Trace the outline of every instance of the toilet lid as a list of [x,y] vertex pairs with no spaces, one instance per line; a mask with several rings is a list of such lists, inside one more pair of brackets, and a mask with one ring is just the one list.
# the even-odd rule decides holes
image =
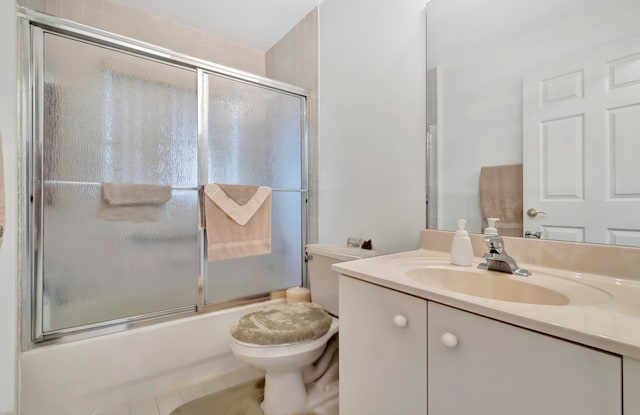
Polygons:
[[318,339],[328,332],[332,322],[332,317],[316,304],[302,302],[291,304],[270,306],[262,310],[248,314],[240,318],[231,328],[231,336],[242,342],[260,345],[276,345],[294,343]]

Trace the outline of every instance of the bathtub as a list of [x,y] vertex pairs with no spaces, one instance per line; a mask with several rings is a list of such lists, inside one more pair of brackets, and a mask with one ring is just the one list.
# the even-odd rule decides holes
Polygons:
[[229,341],[229,328],[233,322],[244,314],[283,300],[273,300],[151,325],[130,330],[67,343],[43,346],[22,353],[20,360],[21,386],[20,397],[21,415],[90,415],[100,409],[113,407],[126,402],[151,396],[162,390],[245,367],[243,363],[235,359],[230,350]]

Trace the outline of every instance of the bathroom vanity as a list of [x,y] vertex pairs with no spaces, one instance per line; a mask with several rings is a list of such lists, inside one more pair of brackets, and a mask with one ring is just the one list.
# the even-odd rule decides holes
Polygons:
[[[422,249],[417,251],[340,264],[333,267],[340,272],[340,403],[341,413],[454,415],[549,414],[605,415],[640,413],[637,398],[640,387],[640,338],[636,332],[640,324],[640,308],[634,304],[640,296],[640,284],[633,280],[549,268],[526,262],[534,274],[530,277],[515,277],[508,274],[476,269],[480,258],[470,267],[453,267],[444,251]],[[541,249],[528,247],[523,252]]]

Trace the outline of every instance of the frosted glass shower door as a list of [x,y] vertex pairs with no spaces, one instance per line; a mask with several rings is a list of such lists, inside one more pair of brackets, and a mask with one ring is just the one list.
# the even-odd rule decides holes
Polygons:
[[[35,182],[35,211],[41,210],[41,221],[36,220],[36,238],[40,243],[38,294],[41,307],[41,335],[68,329],[195,308],[199,257],[197,246],[198,203],[197,196],[197,77],[195,71],[54,34],[41,32],[41,43],[34,53],[42,56],[36,84],[43,103],[41,132],[35,136],[36,161]],[[170,200],[159,206],[159,220],[106,220],[97,215],[101,203],[103,182],[134,184],[165,185],[172,187]]]
[[272,196],[272,254],[217,261],[208,263],[205,285],[205,303],[209,304],[226,300],[266,293],[301,284],[303,272],[303,245],[307,191],[306,186],[306,153],[305,118],[306,98],[270,88],[217,75],[205,74],[207,143],[207,183],[271,186],[274,190]]

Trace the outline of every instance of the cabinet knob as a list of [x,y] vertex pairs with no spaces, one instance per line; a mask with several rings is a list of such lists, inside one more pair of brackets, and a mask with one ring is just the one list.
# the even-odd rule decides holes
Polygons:
[[403,315],[399,314],[394,316],[393,321],[396,326],[403,328],[407,326],[408,324],[408,318]]
[[444,345],[450,348],[456,348],[458,344],[458,340],[456,335],[452,333],[448,332],[444,332],[446,333],[442,334],[441,339]]

